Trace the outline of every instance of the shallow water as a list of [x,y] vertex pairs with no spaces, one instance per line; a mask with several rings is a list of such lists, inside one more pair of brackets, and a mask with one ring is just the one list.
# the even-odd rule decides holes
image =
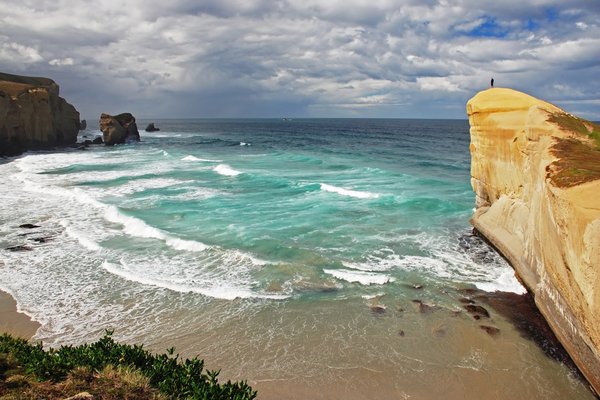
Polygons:
[[[35,336],[50,345],[88,341],[100,336],[104,329],[116,328],[115,337],[125,341],[142,341],[158,351],[174,345],[185,356],[200,355],[211,369],[221,368],[224,378],[247,379],[259,390],[260,398],[435,398],[441,395],[447,398],[590,398],[589,390],[565,366],[550,359],[492,308],[485,322],[474,320],[461,303],[464,288],[525,293],[507,264],[469,231],[474,197],[469,184],[468,125],[463,121],[377,120],[213,120],[155,121],[162,131],[143,135],[141,144],[45,154],[31,153],[0,166],[3,177],[0,218],[0,248],[24,245],[32,250],[0,252],[6,267],[0,269],[0,286],[15,296],[21,309],[43,324]],[[500,329],[494,337],[481,328],[481,324]],[[24,223],[35,223],[39,228],[19,228]]]

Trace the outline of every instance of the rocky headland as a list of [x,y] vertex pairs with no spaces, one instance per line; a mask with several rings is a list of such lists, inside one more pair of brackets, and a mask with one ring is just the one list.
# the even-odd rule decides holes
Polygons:
[[0,156],[8,156],[17,155],[29,149],[43,149],[75,144],[80,127],[80,119],[79,112],[63,98],[59,96],[59,86],[52,80],[47,78],[22,76],[0,73]]
[[471,139],[471,183],[476,195],[476,208],[472,223],[510,262],[521,280],[533,295],[537,306],[557,336],[597,393],[600,393],[600,126],[574,116],[549,103],[512,89],[494,88],[477,93],[467,104]]

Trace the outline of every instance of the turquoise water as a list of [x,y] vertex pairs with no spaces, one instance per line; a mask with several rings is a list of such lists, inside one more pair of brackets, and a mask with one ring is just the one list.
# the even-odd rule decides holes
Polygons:
[[[154,120],[161,132],[143,133],[140,144],[53,153],[31,153],[0,166],[4,179],[0,220],[1,246],[27,245],[31,251],[1,252],[0,287],[15,295],[20,308],[42,324],[35,337],[49,344],[76,343],[99,337],[105,329],[115,329],[118,340],[142,341],[160,350],[173,345],[187,355],[199,354],[228,377],[249,379],[273,399],[281,396],[269,382],[280,381],[309,398],[332,398],[324,394],[349,380],[376,382],[381,398],[413,393],[431,397],[436,391],[423,391],[423,376],[440,375],[439,385],[451,387],[475,371],[483,377],[500,377],[513,370],[521,394],[570,394],[584,390],[565,368],[544,358],[543,354],[498,316],[494,321],[505,333],[501,343],[486,336],[467,314],[457,318],[461,288],[525,293],[508,264],[472,234],[468,221],[475,202],[469,179],[468,123],[464,121],[330,119],[326,120]],[[415,298],[440,311],[424,319]],[[370,371],[388,371],[381,380],[361,370],[368,367]],[[498,349],[519,354],[506,360]],[[32,230],[18,227],[25,223],[40,225]],[[530,364],[542,367],[519,373]],[[358,386],[371,393],[368,382]],[[87,131],[82,134],[91,137],[100,132]],[[446,375],[446,369],[461,373]]]

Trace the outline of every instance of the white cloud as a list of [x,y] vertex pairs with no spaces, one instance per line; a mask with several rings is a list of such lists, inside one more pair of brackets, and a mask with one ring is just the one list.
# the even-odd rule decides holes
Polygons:
[[449,78],[443,77],[417,77],[417,83],[419,88],[425,91],[444,91],[451,92],[462,91],[458,84],[451,82]]
[[9,59],[13,62],[18,63],[33,63],[44,60],[43,58],[39,53],[37,49],[19,43],[13,42],[9,42],[1,45],[0,50],[0,59]]
[[74,60],[72,58],[68,57],[67,58],[61,59],[53,59],[48,62],[49,65],[56,66],[69,66],[74,64]]

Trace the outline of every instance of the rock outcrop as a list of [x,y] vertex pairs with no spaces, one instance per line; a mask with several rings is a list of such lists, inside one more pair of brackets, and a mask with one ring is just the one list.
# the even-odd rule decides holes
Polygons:
[[59,95],[59,87],[53,80],[45,78],[20,76],[0,73],[0,155],[17,155],[29,149],[40,149],[75,144],[80,125],[80,117],[78,112],[75,108]]
[[472,223],[510,262],[520,278],[534,296],[536,304],[563,345],[596,391],[600,393],[600,127],[569,114],[557,107],[523,93],[508,89],[497,88],[481,91],[466,104],[471,128],[471,182],[476,195],[476,208]]
[[146,132],[152,132],[159,131],[161,130],[157,127],[156,127],[154,123],[149,123],[145,129]]
[[140,137],[135,118],[131,113],[124,113],[114,116],[103,113],[101,115],[99,123],[105,145],[112,146],[116,144],[120,144],[140,141]]

